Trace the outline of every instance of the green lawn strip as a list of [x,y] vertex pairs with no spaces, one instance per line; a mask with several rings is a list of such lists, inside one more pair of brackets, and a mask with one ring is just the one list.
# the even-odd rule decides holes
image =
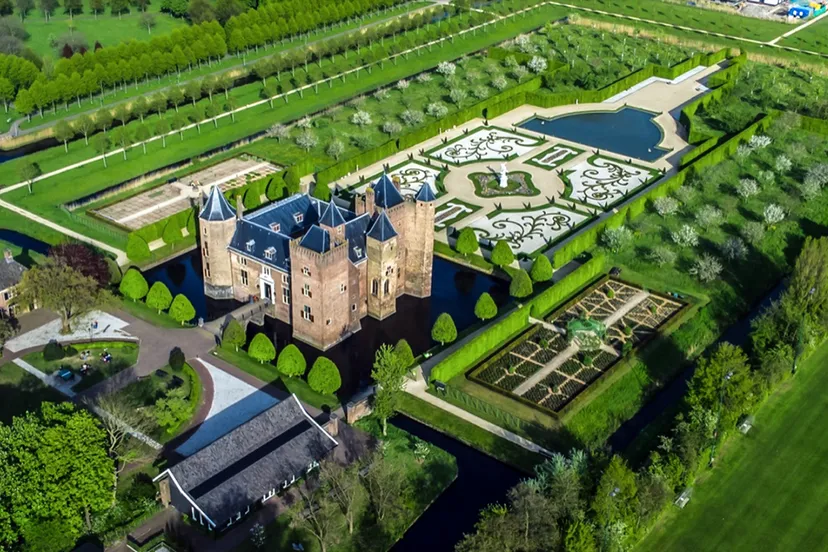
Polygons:
[[10,361],[5,363],[0,365],[0,404],[4,405],[0,411],[0,423],[7,424],[11,422],[13,417],[22,415],[29,411],[38,410],[43,401],[61,402],[66,399],[61,393],[45,384]]
[[47,226],[40,224],[25,217],[11,210],[0,207],[0,228],[11,230],[24,234],[48,244],[52,245],[68,241],[70,239],[63,234]]
[[[327,548],[328,552],[354,552],[362,550],[381,552],[390,549],[403,535],[406,531],[457,477],[457,467],[455,458],[447,452],[432,445],[426,459],[420,463],[414,453],[414,447],[421,440],[389,423],[387,436],[382,437],[379,422],[372,417],[358,421],[356,427],[381,439],[386,443],[384,450],[385,460],[398,467],[404,479],[400,510],[396,516],[388,516],[378,524],[368,504],[364,515],[358,515],[353,534],[348,534],[344,518],[334,521],[342,528],[337,531],[338,541]],[[318,541],[303,527],[291,526],[289,515],[283,514],[266,527],[266,550],[274,552],[291,552],[295,543],[301,543],[307,552],[320,552]],[[237,552],[252,552],[256,550],[248,538]]]
[[[245,55],[243,61],[241,56],[229,55],[219,62],[194,68],[181,74],[172,74],[159,80],[154,79],[149,81],[130,86],[125,89],[108,90],[104,98],[96,96],[89,100],[82,99],[80,108],[76,102],[68,104],[68,109],[59,106],[56,112],[49,111],[40,116],[32,117],[31,121],[21,122],[20,129],[27,129],[49,123],[92,110],[94,112],[103,105],[109,105],[143,96],[164,88],[176,85],[183,86],[188,81],[209,75],[235,70],[244,71],[252,62],[287,50],[304,48],[307,43],[324,39],[345,32],[397,17],[431,4],[424,1],[411,3],[367,16],[361,21],[355,21],[323,31],[315,32],[308,37],[297,38],[266,48],[260,47],[258,52],[252,51]],[[21,116],[11,111],[9,115],[4,116],[0,125],[0,132],[5,132],[2,126],[8,118],[15,120]],[[100,15],[99,22],[103,27],[111,16]],[[159,31],[153,30],[153,36],[157,36]]]
[[[159,327],[166,328],[182,328],[181,324],[173,319],[165,312],[158,313],[157,310],[149,307],[143,301],[133,301],[119,296],[116,305],[117,307],[138,318]],[[192,325],[187,324],[182,327],[192,327]]]
[[735,552],[759,550],[824,550],[828,544],[828,537],[823,530],[825,510],[828,506],[828,480],[824,476],[824,459],[828,453],[828,441],[820,437],[828,411],[828,400],[823,391],[828,383],[828,345],[822,345],[800,368],[796,376],[768,399],[756,412],[754,426],[748,435],[734,434],[718,455],[715,469],[705,473],[694,488],[691,500],[683,510],[671,509],[661,522],[637,548],[643,552],[660,550],[681,551],[729,550]]
[[782,46],[791,47],[828,54],[828,18],[825,18],[820,21],[788,37],[781,40],[777,43]]
[[453,437],[503,462],[513,466],[529,474],[533,473],[534,466],[544,460],[541,456],[527,450],[488,431],[463,420],[424,401],[406,393],[401,398],[398,410],[402,413],[423,423],[434,429]]
[[310,388],[306,381],[300,378],[290,378],[282,375],[273,363],[261,363],[250,358],[241,348],[238,352],[220,347],[216,347],[213,352],[218,357],[264,382],[271,383],[280,387],[291,393],[296,394],[299,399],[306,403],[319,409],[326,407],[334,409],[340,404],[336,396],[321,394]]
[[[22,358],[27,362],[45,374],[51,374],[63,368],[67,368],[79,376],[80,381],[72,387],[74,391],[82,391],[99,382],[135,364],[138,357],[138,347],[135,343],[121,342],[96,342],[73,345],[65,348],[67,354],[64,358],[55,360],[45,360],[43,351],[38,351],[27,354]],[[90,364],[91,368],[89,375],[80,377],[79,370],[84,363]],[[105,363],[100,357],[105,348],[113,357],[111,363]],[[86,350],[91,350],[91,357],[82,361],[80,353]]]

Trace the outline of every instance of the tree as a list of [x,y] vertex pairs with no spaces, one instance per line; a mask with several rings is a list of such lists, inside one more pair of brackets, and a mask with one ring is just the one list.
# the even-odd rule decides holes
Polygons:
[[54,137],[59,141],[63,142],[65,151],[68,153],[68,141],[72,139],[75,135],[75,132],[72,126],[65,120],[60,120],[55,125],[53,131]]
[[335,544],[338,540],[339,512],[336,504],[321,487],[312,488],[310,483],[297,486],[298,504],[288,510],[292,526],[303,529],[312,534],[317,541],[321,552],[327,552],[329,546]]
[[398,356],[403,367],[407,370],[414,362],[415,358],[411,348],[406,339],[399,339],[394,348],[394,353]]
[[240,347],[244,346],[246,342],[246,337],[244,329],[238,321],[233,317],[225,327],[222,333],[222,345],[226,347],[231,347],[238,353]]
[[186,391],[183,387],[178,387],[167,392],[166,395],[156,400],[153,412],[158,425],[164,428],[169,432],[180,426],[186,420],[190,414],[190,407],[187,397]]
[[498,309],[493,299],[489,293],[483,292],[478,299],[475,305],[474,313],[477,318],[483,321],[493,318],[497,315]]
[[74,123],[75,130],[80,133],[84,135],[85,144],[88,145],[88,138],[89,134],[93,132],[95,128],[95,121],[87,114],[79,116]]
[[216,20],[212,5],[208,0],[190,0],[187,12],[192,23],[197,25],[206,22]]
[[331,157],[338,161],[343,153],[345,149],[344,145],[341,140],[337,139],[333,139],[329,144],[326,149],[326,154]]
[[11,81],[4,77],[0,77],[0,100],[2,100],[4,104],[4,112],[8,113],[8,107],[9,103],[15,98],[15,88]]
[[293,344],[289,344],[283,349],[279,355],[277,363],[277,368],[280,373],[288,377],[299,377],[303,376],[307,368],[307,362],[300,350]]
[[126,252],[129,259],[135,262],[140,262],[148,258],[151,253],[147,242],[142,238],[133,232],[128,235],[127,242]]
[[315,361],[308,375],[308,383],[313,390],[323,394],[330,395],[336,392],[341,386],[341,377],[337,366],[330,360],[323,356],[319,356]]
[[320,482],[323,489],[327,490],[338,506],[347,523],[349,533],[353,534],[355,522],[363,512],[366,503],[367,493],[360,480],[360,462],[355,462],[346,467],[332,460],[325,459],[320,466]]
[[729,428],[734,426],[738,417],[749,409],[754,403],[756,398],[753,392],[753,381],[748,359],[742,349],[727,342],[722,342],[710,357],[703,358],[699,361],[689,384],[689,390],[686,401],[691,406],[697,406],[714,413],[721,409],[721,427]]
[[54,260],[48,259],[43,265],[32,268],[25,272],[18,287],[18,301],[25,304],[36,304],[40,307],[52,310],[60,315],[62,324],[61,333],[71,333],[71,320],[107,303],[109,296],[108,291],[99,287],[98,282],[67,266],[57,264]]
[[179,322],[182,326],[194,318],[196,314],[195,309],[187,297],[182,294],[179,294],[175,296],[170,308],[169,314],[173,319]]
[[130,268],[124,275],[119,286],[119,290],[122,295],[130,299],[134,302],[143,298],[147,294],[149,287],[147,282],[143,275],[135,268]]
[[479,246],[476,235],[471,227],[465,227],[460,231],[455,244],[455,248],[457,252],[465,256],[477,252]]
[[248,355],[262,364],[265,362],[270,362],[276,358],[276,350],[271,340],[264,333],[260,333],[255,335],[248,348]]
[[[0,545],[18,547],[21,537],[32,539],[25,550],[51,550],[54,545],[55,531],[32,527],[32,521],[36,520],[40,523],[58,521],[64,534],[69,535],[73,544],[82,532],[90,531],[92,514],[105,511],[113,505],[115,479],[112,459],[107,455],[106,436],[95,418],[86,410],[77,409],[71,402],[53,403],[44,401],[38,410],[13,419],[10,425],[0,427],[0,448],[3,452],[3,461],[0,465],[0,517],[3,521],[3,529],[0,533]],[[48,548],[39,548],[40,541],[51,541]],[[40,533],[40,538],[36,540],[34,532]]]
[[386,459],[381,451],[374,451],[368,460],[367,471],[364,478],[366,488],[377,519],[381,521],[397,512],[402,506],[403,485],[405,478],[399,465]]
[[99,286],[105,286],[110,283],[111,276],[109,267],[104,256],[99,253],[86,244],[75,242],[61,244],[54,246],[49,249],[48,256],[53,259],[57,264],[67,266],[77,271],[85,276],[92,278],[97,282]]
[[5,344],[8,340],[16,335],[18,330],[11,320],[7,318],[0,318],[0,350],[1,352]]
[[106,432],[107,442],[107,452],[114,461],[114,470],[116,474],[120,473],[128,464],[147,459],[152,455],[142,443],[131,436],[137,433],[146,433],[152,430],[149,420],[135,403],[122,394],[113,393],[100,395],[91,403],[92,408],[97,408],[102,429]]
[[110,9],[112,14],[117,14],[120,20],[122,15],[122,14],[129,11],[129,0],[110,0]]
[[442,345],[453,342],[457,337],[457,331],[453,320],[450,314],[444,312],[439,315],[432,328],[431,335],[432,339],[438,342]]
[[564,541],[566,552],[597,552],[593,526],[588,522],[579,518],[569,525]]
[[100,134],[93,137],[93,145],[97,153],[99,153],[102,157],[103,162],[105,169],[107,166],[107,159],[106,155],[109,150],[111,146],[111,142],[109,137],[105,134]]
[[625,533],[621,537],[622,542],[628,539],[637,526],[638,497],[638,488],[635,474],[619,456],[613,456],[608,466],[600,479],[592,504],[599,527],[605,528],[620,523],[625,529]]
[[387,419],[393,415],[396,409],[403,390],[406,368],[400,361],[400,357],[396,354],[391,346],[384,344],[376,352],[371,376],[376,383],[376,388],[373,400],[373,411],[380,419],[382,424],[383,436],[387,435]]
[[164,228],[162,234],[163,241],[168,244],[172,244],[176,242],[181,240],[183,237],[180,226],[178,224],[175,219],[170,219],[167,223]]
[[515,258],[514,254],[508,244],[505,240],[498,240],[495,245],[492,251],[491,258],[492,263],[501,268],[511,265],[514,262]]
[[509,291],[510,295],[516,298],[524,298],[530,296],[533,292],[533,286],[531,278],[525,270],[519,269],[513,273],[511,282],[510,283]]
[[139,19],[139,27],[147,29],[148,34],[151,34],[152,30],[156,24],[156,19],[154,15],[150,13],[144,12]]
[[170,307],[173,298],[171,293],[167,286],[162,281],[156,281],[151,287],[146,297],[146,302],[147,306],[156,309],[159,314]]
[[534,283],[549,281],[553,275],[553,268],[549,258],[542,254],[541,253],[533,262],[530,272],[530,277]]
[[21,17],[21,21],[24,21],[29,12],[36,6],[34,0],[16,0],[15,2],[19,13]]
[[32,186],[33,182],[43,173],[38,163],[30,162],[25,162],[20,169],[20,176],[27,184],[29,194],[33,193]]

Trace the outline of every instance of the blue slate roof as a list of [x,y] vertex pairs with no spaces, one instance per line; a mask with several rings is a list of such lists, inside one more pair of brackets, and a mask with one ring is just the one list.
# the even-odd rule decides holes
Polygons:
[[202,220],[211,221],[226,221],[235,216],[235,211],[223,195],[217,185],[214,185],[210,191],[207,199],[199,215]]
[[273,231],[268,228],[257,224],[249,220],[242,220],[237,223],[235,232],[229,246],[230,249],[249,257],[253,258],[264,264],[278,269],[284,272],[289,272],[289,249],[290,237]]
[[300,241],[300,245],[306,248],[317,252],[318,253],[325,253],[331,249],[330,237],[327,231],[316,225],[312,225]]
[[366,249],[366,233],[370,223],[370,215],[366,213],[346,223],[345,230],[345,237],[349,243],[349,258],[352,263],[356,264],[366,259],[367,252]]
[[375,194],[375,204],[383,208],[390,208],[402,203],[405,200],[387,174],[383,174],[373,186]]
[[436,197],[429,183],[425,182],[421,186],[415,197],[416,201],[425,202],[432,202],[436,200]]
[[340,208],[335,205],[332,198],[325,208],[320,218],[319,223],[333,228],[345,224],[345,219],[340,210]]
[[382,242],[384,242],[398,235],[387,215],[385,211],[382,211],[375,219],[367,234],[367,236]]

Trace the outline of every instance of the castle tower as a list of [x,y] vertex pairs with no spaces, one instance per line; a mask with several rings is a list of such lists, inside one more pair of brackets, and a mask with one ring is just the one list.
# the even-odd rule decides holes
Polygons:
[[375,219],[366,236],[368,294],[368,315],[381,320],[395,313],[396,309],[398,261],[398,244],[397,233],[384,210]]
[[290,241],[291,301],[293,336],[322,350],[326,350],[351,334],[354,330],[350,315],[348,286],[349,282],[349,264],[347,242],[335,244],[328,232],[317,225],[312,225],[303,237]]
[[331,238],[331,241],[335,244],[341,244],[345,239],[345,220],[339,209],[334,203],[332,198],[319,218],[318,224],[322,229],[327,231]]
[[421,187],[413,201],[408,202],[406,206],[408,211],[406,234],[406,242],[405,293],[417,297],[427,297],[431,295],[431,288],[433,264],[434,221],[436,197],[430,185],[427,181]]
[[199,215],[200,223],[200,237],[205,296],[217,299],[226,299],[233,296],[231,262],[230,254],[227,250],[235,231],[236,223],[236,217],[233,209],[220,191],[219,186],[213,186]]

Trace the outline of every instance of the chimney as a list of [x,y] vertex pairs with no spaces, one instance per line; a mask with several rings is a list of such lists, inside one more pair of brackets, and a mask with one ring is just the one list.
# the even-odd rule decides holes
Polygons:
[[12,249],[6,248],[4,251],[4,256],[6,263],[10,263],[14,261],[14,256],[11,250]]
[[375,208],[375,193],[372,187],[368,187],[365,192],[365,203],[366,201],[365,211],[371,215],[373,215]]
[[337,437],[338,433],[339,420],[337,415],[335,413],[331,413],[328,422],[326,423],[325,430],[333,437]]
[[237,220],[241,220],[243,216],[244,209],[242,201],[242,196],[243,195],[240,194],[236,195],[236,218]]

